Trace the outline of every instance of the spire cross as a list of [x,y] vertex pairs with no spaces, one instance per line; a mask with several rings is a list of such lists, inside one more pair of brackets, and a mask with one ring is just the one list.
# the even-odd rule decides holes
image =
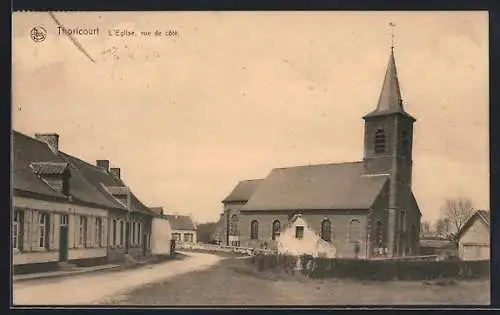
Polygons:
[[389,24],[391,27],[391,49],[394,49],[394,31],[396,24],[395,24],[392,22],[389,23]]

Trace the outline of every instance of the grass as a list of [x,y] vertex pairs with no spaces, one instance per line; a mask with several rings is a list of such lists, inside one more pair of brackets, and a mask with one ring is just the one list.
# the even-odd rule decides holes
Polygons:
[[422,282],[418,281],[378,282],[328,279],[323,281],[308,279],[299,274],[292,275],[288,274],[259,273],[243,259],[233,259],[229,258],[206,270],[185,274],[160,283],[152,284],[134,291],[120,301],[115,301],[114,304],[129,305],[166,305],[170,306],[231,305],[237,306],[254,305],[290,305],[294,306],[305,305],[457,305],[486,305],[490,303],[490,281],[432,281]]

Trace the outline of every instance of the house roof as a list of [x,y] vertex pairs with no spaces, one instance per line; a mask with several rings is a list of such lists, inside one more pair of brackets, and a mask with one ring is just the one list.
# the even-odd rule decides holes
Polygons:
[[401,114],[410,118],[414,121],[416,120],[404,110],[402,101],[400,88],[396,65],[394,55],[393,49],[392,48],[386,71],[383,84],[376,109],[370,113],[364,116],[364,118],[392,114]]
[[108,198],[112,200],[116,203],[119,203],[111,194],[123,195],[130,192],[130,206],[132,211],[140,212],[145,214],[149,214],[153,215],[154,213],[150,211],[148,207],[144,205],[126,185],[123,181],[110,173],[107,172],[101,168],[67,154],[60,152],[62,156],[73,164],[79,169],[80,169],[89,182]]
[[170,214],[165,216],[168,220],[173,231],[174,230],[196,230],[196,224],[195,224],[190,216],[185,215]]
[[369,209],[388,180],[389,175],[364,175],[364,166],[362,162],[343,163],[312,165],[273,169],[267,177],[263,180],[247,202],[240,211],[271,210],[322,210],[345,209]]
[[480,220],[489,227],[490,225],[490,212],[485,210],[477,210],[477,211],[473,213],[462,227],[457,233],[456,238],[460,238],[472,225],[476,219]]
[[452,248],[455,246],[453,242],[449,240],[440,238],[430,238],[426,239],[420,239],[419,243],[420,247],[437,248]]
[[[69,168],[71,175],[69,182],[69,193],[74,201],[80,201],[110,208],[124,210],[128,210],[112,196],[108,188],[121,190],[128,189],[122,181],[98,167],[61,151],[54,153],[46,143],[13,130],[13,188],[22,191],[57,198],[67,198],[62,193],[53,189],[39,178],[36,174],[48,174],[55,175],[63,171],[65,167]],[[135,195],[131,193],[131,209],[148,214],[153,214],[146,206],[139,201]]]
[[120,204],[112,198],[108,198],[98,189],[88,181],[79,168],[70,163],[59,154],[55,153],[44,143],[14,130],[12,136],[13,140],[12,185],[15,190],[56,198],[66,199],[62,192],[54,190],[48,185],[36,174],[34,170],[43,172],[56,173],[60,172],[62,165],[68,165],[71,175],[69,182],[69,193],[75,202],[79,201],[109,208],[123,208]]
[[232,191],[222,202],[224,203],[235,202],[248,201],[250,197],[261,183],[263,179],[255,179],[253,180],[246,180],[240,181]]

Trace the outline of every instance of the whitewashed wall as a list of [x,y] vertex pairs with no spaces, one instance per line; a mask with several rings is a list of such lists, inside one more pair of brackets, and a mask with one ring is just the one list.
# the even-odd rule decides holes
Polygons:
[[[277,240],[278,251],[283,254],[288,254],[296,256],[307,254],[311,255],[315,257],[321,256],[330,258],[334,258],[336,255],[336,249],[332,244],[321,239],[319,235],[314,230],[310,228],[305,220],[301,216],[284,228]],[[304,231],[303,238],[301,239],[296,238],[296,226],[304,226]]]
[[153,255],[170,255],[170,245],[171,237],[172,232],[170,224],[168,220],[160,218],[153,218],[152,223],[151,246],[151,250]]
[[[69,259],[96,258],[105,257],[107,254],[107,225],[108,211],[103,209],[94,208],[68,203],[47,201],[23,197],[14,196],[13,201],[13,208],[17,207],[36,210],[34,211],[24,210],[24,241],[24,252],[14,251],[13,260],[13,265],[18,265],[34,263],[54,262],[59,260],[59,227],[61,215],[68,215],[68,250]],[[47,212],[50,216],[50,225],[49,250],[39,247],[38,243],[39,239],[39,227],[37,224],[38,214],[37,210]],[[87,248],[82,244],[78,244],[79,232],[78,220],[80,215],[87,216]],[[100,217],[102,221],[102,241],[99,245],[97,241],[95,219]]]

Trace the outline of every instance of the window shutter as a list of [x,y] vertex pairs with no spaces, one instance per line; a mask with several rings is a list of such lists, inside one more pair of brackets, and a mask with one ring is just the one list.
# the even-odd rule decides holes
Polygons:
[[32,227],[31,234],[31,249],[34,250],[38,250],[39,248],[39,243],[40,237],[39,232],[40,234],[39,218],[39,214],[37,211],[33,211]]
[[108,230],[108,219],[103,217],[102,222],[102,239],[102,243],[101,243],[103,247],[107,247],[108,237],[107,238],[108,234],[107,232]]
[[55,232],[56,226],[55,222],[59,215],[53,214],[50,216],[50,248],[55,248],[55,244],[56,236]]

